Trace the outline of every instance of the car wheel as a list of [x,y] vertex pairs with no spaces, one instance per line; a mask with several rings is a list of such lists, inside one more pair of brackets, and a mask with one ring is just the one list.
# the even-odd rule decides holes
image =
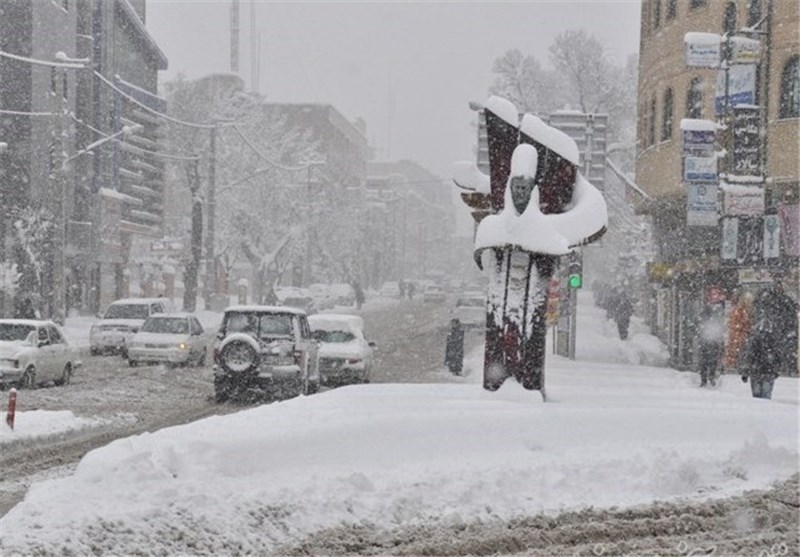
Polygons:
[[36,384],[36,374],[34,366],[29,366],[25,371],[18,385],[20,389],[31,389],[35,388]]
[[222,367],[227,373],[249,373],[257,368],[259,361],[259,355],[255,348],[249,343],[244,341],[234,340],[223,347],[219,355],[219,360]]
[[56,381],[56,386],[65,386],[69,384],[71,380],[72,372],[72,367],[70,363],[67,363],[64,368],[60,379]]

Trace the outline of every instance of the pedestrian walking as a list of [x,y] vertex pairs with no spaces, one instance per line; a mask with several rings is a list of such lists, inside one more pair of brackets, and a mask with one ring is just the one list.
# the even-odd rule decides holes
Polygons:
[[398,284],[399,291],[399,295],[401,300],[405,299],[407,286],[406,288],[406,282],[402,280],[400,280]]
[[626,288],[620,287],[614,297],[614,303],[612,313],[613,317],[617,323],[618,331],[621,340],[628,339],[630,321],[633,311],[633,305]]
[[354,281],[352,286],[354,293],[356,303],[356,307],[360,310],[365,301],[365,295],[363,289],[358,281]]
[[751,312],[753,300],[752,294],[748,292],[742,292],[736,297],[734,307],[731,312],[728,319],[727,333],[725,347],[724,366],[725,370],[738,370],[740,355],[747,341],[751,328]]
[[446,347],[445,362],[450,372],[456,375],[461,375],[463,367],[464,345],[464,330],[458,318],[453,318],[450,324],[450,328],[446,340]]
[[756,398],[771,399],[774,382],[778,375],[781,363],[781,353],[776,344],[777,333],[775,326],[774,319],[764,315],[754,324],[747,343],[743,351],[740,361],[740,370],[743,382],[750,381],[752,396]]
[[409,300],[413,300],[413,299],[415,292],[416,287],[414,282],[409,282],[407,286],[408,298]]
[[724,316],[722,304],[707,305],[701,314],[698,362],[701,380],[700,387],[706,386],[709,382],[713,386],[716,382],[716,371],[720,364],[723,353],[725,331],[724,326]]

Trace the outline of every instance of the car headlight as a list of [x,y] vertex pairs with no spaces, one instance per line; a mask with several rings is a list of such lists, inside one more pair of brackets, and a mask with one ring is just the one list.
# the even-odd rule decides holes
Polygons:
[[18,359],[8,358],[0,358],[0,363],[7,366],[13,367],[15,368],[19,366],[19,361]]
[[178,345],[178,349],[181,350],[185,350],[188,348],[188,344],[184,342],[180,342]]

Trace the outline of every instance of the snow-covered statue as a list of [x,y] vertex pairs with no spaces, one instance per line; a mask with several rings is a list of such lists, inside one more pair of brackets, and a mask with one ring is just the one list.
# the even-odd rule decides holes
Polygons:
[[492,96],[484,107],[489,145],[489,176],[484,175],[471,163],[460,163],[454,178],[457,186],[470,191],[462,196],[470,206],[484,210],[489,214],[480,220],[475,237],[475,256],[478,266],[489,274],[483,387],[494,392],[512,375],[527,389],[544,391],[545,323],[547,288],[560,256],[599,238],[606,231],[607,209],[601,193],[578,173],[579,153],[575,140],[531,114],[525,114],[520,121],[516,106],[504,99]]

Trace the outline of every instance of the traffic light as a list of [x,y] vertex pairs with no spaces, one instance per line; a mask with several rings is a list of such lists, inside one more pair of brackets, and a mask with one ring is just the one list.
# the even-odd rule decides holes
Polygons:
[[576,289],[582,287],[582,256],[578,254],[575,256],[571,257],[568,266],[568,287]]

